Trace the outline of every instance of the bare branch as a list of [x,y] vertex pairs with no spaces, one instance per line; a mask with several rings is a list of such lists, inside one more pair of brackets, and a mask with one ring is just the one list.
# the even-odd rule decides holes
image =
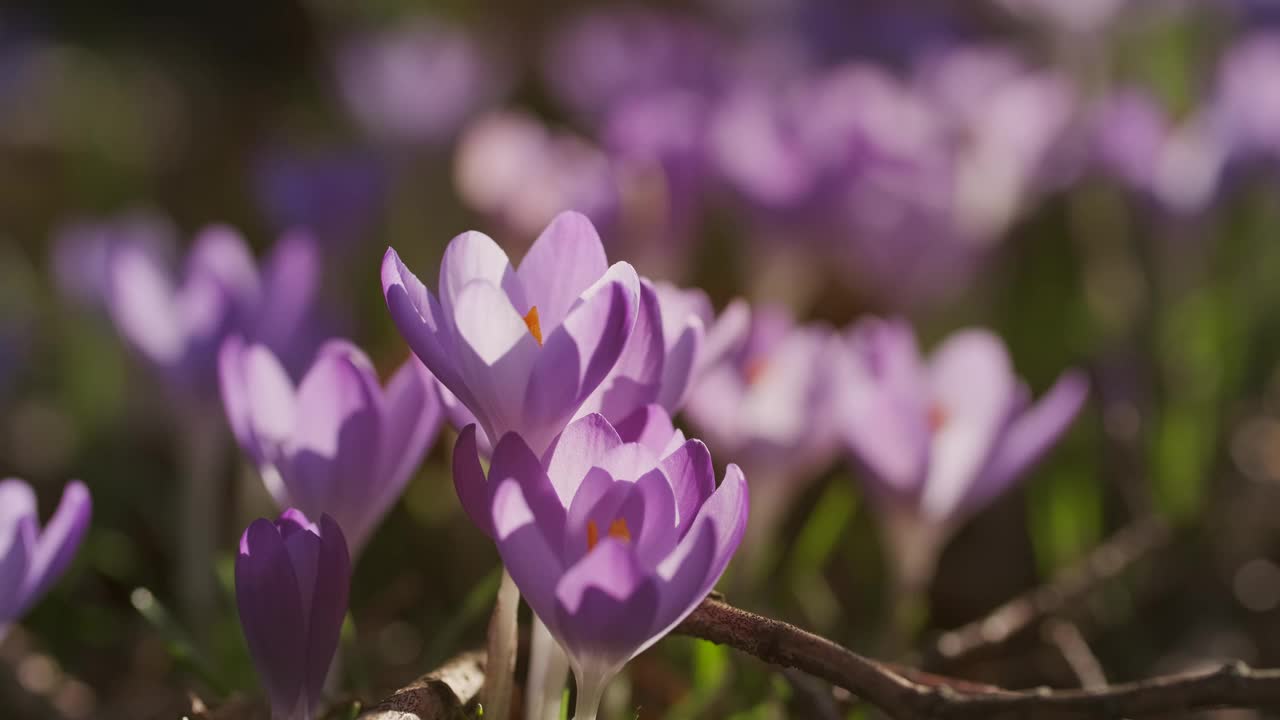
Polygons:
[[941,635],[932,649],[937,658],[950,664],[972,655],[994,649],[1027,631],[1035,628],[1046,618],[1059,614],[1101,585],[1126,572],[1157,549],[1169,543],[1173,532],[1163,520],[1152,518],[1137,523],[1121,531],[1089,553],[1082,561],[1062,571],[1048,583],[1003,604],[983,618]]
[[866,658],[807,631],[709,599],[675,630],[680,633],[727,645],[779,666],[795,668],[835,684],[896,718],[935,718],[939,720],[978,718],[1066,718],[1139,717],[1227,707],[1264,709],[1280,707],[1280,670],[1253,670],[1242,663],[1232,663],[1211,671],[1165,676],[1137,682],[1080,690],[1052,690],[1045,688],[1020,691],[1010,691],[924,673]]
[[473,651],[457,656],[438,669],[418,679],[360,715],[360,720],[458,720],[464,717],[463,709],[477,697],[485,679],[485,655],[483,651]]

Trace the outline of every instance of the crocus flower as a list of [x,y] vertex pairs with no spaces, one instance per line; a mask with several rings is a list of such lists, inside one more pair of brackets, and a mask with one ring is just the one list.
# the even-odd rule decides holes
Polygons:
[[731,463],[717,489],[710,454],[700,440],[688,440],[674,448],[625,442],[601,415],[591,414],[569,424],[543,463],[518,434],[506,434],[496,447],[486,481],[476,446],[474,425],[463,430],[455,449],[455,480],[468,513],[492,536],[507,568],[532,609],[568,655],[578,684],[577,720],[594,720],[604,686],[629,660],[661,638],[698,606],[721,576],[740,541],[747,521],[748,497],[742,470]]
[[819,326],[797,325],[789,312],[771,305],[752,309],[748,329],[718,363],[705,368],[689,394],[685,414],[694,427],[713,447],[737,456],[752,478],[753,514],[745,551],[750,572],[760,571],[768,540],[790,505],[792,498],[834,458],[838,444],[830,423],[832,393],[827,366],[831,340],[829,330]]
[[1006,348],[997,336],[983,330],[963,330],[952,335],[926,360],[921,357],[912,329],[904,321],[871,319],[854,326],[842,351],[833,355],[842,403],[840,427],[846,445],[864,472],[868,493],[879,506],[891,551],[897,554],[893,566],[909,589],[918,590],[930,579],[936,557],[948,537],[962,522],[994,499],[1050,449],[1080,411],[1087,394],[1087,380],[1077,371],[1066,372],[1035,405],[1029,389],[1014,373]]
[[336,648],[347,609],[351,567],[346,541],[338,524],[325,514],[314,524],[299,510],[287,509],[275,523],[263,518],[253,521],[242,535],[235,567],[235,588],[241,626],[255,667],[266,690],[275,720],[309,720],[320,715],[320,695]]
[[1212,123],[1236,155],[1265,154],[1271,157],[1280,157],[1280,89],[1273,80],[1280,68],[1280,32],[1261,32],[1248,35],[1231,47],[1221,60],[1211,109]]
[[691,390],[686,409],[688,419],[717,446],[749,462],[765,462],[772,458],[790,467],[824,464],[834,450],[834,438],[823,432],[823,418],[827,417],[829,389],[823,368],[830,332],[816,326],[797,325],[788,311],[771,305],[753,308],[748,329],[739,343],[716,364],[708,368]]
[[425,365],[476,419],[488,438],[498,438],[516,431],[535,452],[544,452],[616,365],[635,325],[641,284],[633,268],[623,261],[609,267],[601,241],[590,221],[578,213],[567,212],[555,217],[515,269],[495,241],[480,232],[466,232],[450,242],[442,261],[437,294],[432,292],[407,268],[393,248],[388,250],[382,266],[382,283],[387,304],[396,327]]
[[159,257],[147,247],[127,242],[113,248],[108,267],[109,309],[120,332],[144,357],[168,375],[181,389],[200,395],[216,391],[216,356],[223,339],[238,332],[272,347],[293,368],[309,343],[306,324],[319,278],[319,258],[313,240],[303,232],[283,235],[259,271],[243,238],[229,227],[216,226],[204,230],[196,239],[181,277],[176,277]]
[[619,188],[609,157],[588,139],[568,132],[550,129],[533,116],[521,112],[505,111],[483,115],[465,129],[459,141],[455,157],[454,176],[459,195],[466,204],[507,227],[521,238],[531,238],[560,212],[574,208],[602,227],[614,226],[619,210]]
[[476,37],[464,29],[424,17],[383,32],[358,35],[339,49],[336,66],[338,85],[351,112],[373,137],[394,144],[440,144],[452,137],[469,116],[498,100],[508,86],[501,64]]
[[91,500],[87,489],[81,482],[72,482],[66,486],[57,509],[44,528],[40,528],[35,494],[27,483],[16,479],[0,480],[0,639],[5,633],[6,627],[14,622],[42,597],[67,568],[88,528],[91,514]]
[[336,519],[357,554],[411,477],[437,434],[442,416],[432,377],[415,357],[405,362],[383,389],[371,362],[361,350],[346,341],[331,341],[322,348],[297,387],[271,350],[261,344],[249,344],[237,336],[224,343],[219,359],[223,403],[237,441],[258,466],[270,493],[281,507],[295,507],[312,518],[324,513]]

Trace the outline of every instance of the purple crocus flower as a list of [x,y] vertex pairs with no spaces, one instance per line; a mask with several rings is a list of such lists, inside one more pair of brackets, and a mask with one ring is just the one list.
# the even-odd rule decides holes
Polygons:
[[918,589],[931,577],[936,556],[948,537],[961,523],[1000,494],[1052,447],[1082,408],[1088,392],[1087,380],[1078,371],[1065,372],[1039,402],[1032,404],[1030,391],[1014,372],[1004,344],[992,333],[976,329],[957,332],[944,341],[927,360],[922,359],[910,326],[903,321],[871,319],[854,326],[835,362],[842,403],[840,425],[845,443],[866,475],[868,493],[881,509],[890,548],[898,555],[894,564],[907,588]]
[[455,449],[455,476],[466,511],[495,539],[501,557],[530,606],[568,655],[578,686],[577,720],[594,720],[603,689],[626,662],[661,638],[698,606],[719,579],[740,542],[747,522],[748,493],[741,469],[730,463],[718,489],[709,452],[699,440],[686,441],[672,449],[624,441],[604,417],[592,413],[570,424],[542,463],[520,436],[508,433],[497,445],[486,481],[477,450],[474,425],[463,430]]
[[250,524],[242,536],[235,568],[235,587],[241,625],[255,668],[266,689],[274,718],[281,720],[309,720],[320,715],[320,696],[335,651],[348,605],[351,565],[346,541],[336,521],[324,514],[317,523],[311,523],[303,513],[293,508],[286,510],[275,523],[261,518]]
[[578,213],[566,212],[553,219],[516,268],[493,240],[480,232],[466,232],[450,242],[442,260],[437,294],[432,292],[407,268],[393,248],[388,250],[382,266],[382,285],[392,319],[412,349],[441,383],[471,412],[488,438],[498,438],[516,431],[535,452],[543,453],[603,381],[618,361],[637,321],[641,285],[633,268],[623,261],[609,267],[601,241],[590,221]]
[[135,243],[123,243],[113,248],[108,267],[108,307],[121,334],[148,360],[163,370],[180,389],[200,395],[216,391],[216,356],[223,339],[236,332],[269,346],[294,368],[310,343],[306,321],[319,280],[319,258],[313,239],[303,232],[284,235],[264,262],[260,275],[246,242],[235,230],[219,225],[200,232],[188,257],[184,274],[177,278],[151,248]]
[[720,363],[707,367],[688,397],[686,412],[689,420],[719,448],[744,459],[744,465],[780,463],[791,468],[825,464],[835,449],[833,437],[824,436],[822,418],[827,417],[829,389],[823,369],[830,339],[828,331],[820,327],[797,325],[789,312],[773,305],[753,309],[748,330],[733,350],[724,354]]
[[498,100],[508,85],[500,62],[486,51],[487,46],[466,30],[431,19],[423,18],[383,32],[357,36],[340,49],[337,58],[337,78],[343,97],[353,114],[372,136],[394,144],[440,144],[452,137],[469,116]]
[[270,348],[247,343],[239,336],[228,339],[220,351],[219,364],[223,402],[237,441],[258,466],[268,490],[281,507],[295,507],[312,517],[327,513],[339,523],[357,555],[420,464],[440,426],[442,414],[433,378],[415,357],[405,362],[383,389],[371,362],[361,350],[346,341],[331,341],[323,346],[297,388]]
[[752,480],[753,514],[744,553],[749,574],[763,570],[770,537],[790,506],[791,500],[833,460],[838,442],[831,429],[831,389],[827,359],[832,341],[828,330],[819,326],[797,325],[788,311],[772,306],[752,309],[749,324],[720,361],[706,367],[690,390],[685,416],[713,447],[738,457]]
[[91,514],[91,500],[87,488],[78,481],[69,483],[55,512],[43,529],[39,525],[36,497],[31,487],[20,479],[0,480],[0,639],[4,636],[5,630],[42,597],[67,568],[88,528]]
[[579,211],[601,227],[616,225],[620,201],[617,179],[609,157],[586,138],[563,131],[554,131],[532,116],[522,112],[504,111],[483,116],[467,127],[459,141],[455,157],[454,176],[459,195],[466,204],[507,227],[521,238],[533,237],[559,213],[571,209]]
[[1144,194],[1152,192],[1162,156],[1172,130],[1170,121],[1163,109],[1150,94],[1140,89],[1133,88],[1113,92],[1090,110],[1087,130],[1089,134],[1086,160],[1097,171],[1120,182],[1131,190]]
[[1274,81],[1275,74],[1280,70],[1280,32],[1254,33],[1237,42],[1221,59],[1212,107],[1212,123],[1236,155],[1262,153],[1272,157],[1280,157],[1280,89]]

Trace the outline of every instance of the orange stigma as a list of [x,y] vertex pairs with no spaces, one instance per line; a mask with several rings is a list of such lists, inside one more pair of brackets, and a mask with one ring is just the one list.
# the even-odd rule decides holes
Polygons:
[[[624,518],[617,518],[609,525],[607,536],[627,542],[631,542],[632,538],[627,524]],[[594,520],[589,520],[587,524],[587,541],[588,551],[593,550],[599,541],[599,528],[597,524]]]
[[767,370],[769,366],[768,360],[763,357],[757,357],[748,362],[744,368],[743,372],[745,381],[749,385],[753,385],[757,383]]
[[533,305],[523,319],[530,333],[537,342],[540,347],[543,343],[543,340],[540,326],[540,322],[537,307]]
[[929,409],[927,417],[927,424],[930,431],[936,432],[942,428],[946,423],[948,419],[948,414],[945,408],[937,404],[933,404]]

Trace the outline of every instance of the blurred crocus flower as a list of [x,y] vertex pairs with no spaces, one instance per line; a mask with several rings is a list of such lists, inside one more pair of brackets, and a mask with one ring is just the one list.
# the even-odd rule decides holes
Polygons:
[[714,446],[742,459],[754,475],[753,464],[811,468],[826,463],[835,451],[835,438],[824,430],[829,412],[829,387],[824,369],[831,336],[825,328],[796,324],[790,313],[777,306],[752,308],[748,327],[730,352],[723,353],[718,363],[707,366],[688,394],[686,413],[690,421]]
[[569,20],[549,40],[543,64],[543,76],[557,98],[574,112],[586,118],[600,119],[617,103],[635,97],[672,90],[685,90],[701,93],[712,91],[723,81],[725,54],[718,39],[707,28],[692,18],[636,7],[595,10]]
[[220,225],[201,231],[187,257],[185,271],[177,278],[165,261],[145,245],[125,242],[112,248],[108,270],[108,306],[119,332],[148,360],[158,367],[181,389],[199,396],[216,393],[216,356],[224,338],[238,333],[272,348],[290,368],[306,357],[311,340],[308,321],[320,273],[319,257],[313,238],[300,231],[284,235],[264,262],[261,274],[245,241],[236,231]]
[[1132,190],[1148,194],[1153,188],[1161,157],[1171,133],[1170,120],[1156,100],[1144,91],[1134,88],[1115,92],[1103,99],[1090,110],[1087,123],[1088,143],[1085,161],[1091,169],[1115,180]]
[[719,361],[704,368],[689,393],[685,416],[718,452],[726,452],[738,458],[750,475],[755,501],[746,548],[748,572],[762,571],[769,539],[786,512],[793,497],[817,476],[834,457],[838,446],[830,421],[832,411],[828,364],[832,341],[829,330],[818,326],[797,325],[788,312],[775,306],[752,308],[748,327]]
[[462,431],[455,452],[455,480],[469,491],[461,497],[468,511],[495,540],[506,567],[528,603],[568,655],[577,680],[578,696],[575,718],[594,720],[604,687],[629,660],[661,638],[696,608],[716,583],[739,544],[747,522],[748,493],[741,469],[730,463],[718,489],[709,452],[699,440],[689,440],[671,449],[624,442],[604,417],[592,413],[569,425],[543,464],[517,434],[507,434],[496,447],[486,481],[476,448],[474,425]]
[[301,151],[274,149],[263,154],[256,165],[254,178],[256,193],[266,214],[276,229],[282,232],[303,227],[331,249],[348,246],[365,238],[377,220],[386,194],[388,180],[382,163],[370,153],[349,150]]
[[420,464],[438,431],[442,415],[433,379],[416,358],[408,359],[382,389],[370,360],[360,349],[345,341],[330,341],[320,351],[296,388],[272,350],[236,336],[227,340],[220,351],[219,364],[223,403],[237,441],[259,468],[267,488],[281,508],[294,507],[313,518],[323,513],[335,518],[357,555]]
[[353,114],[373,137],[395,144],[437,145],[448,141],[471,115],[496,101],[505,91],[507,82],[500,62],[488,52],[488,47],[466,30],[425,18],[381,32],[358,35],[341,48],[337,56],[337,78],[342,95]]
[[1212,123],[1231,148],[1233,155],[1265,154],[1271,157],[1280,157],[1280,85],[1273,81],[1280,70],[1280,33],[1263,32],[1247,36],[1229,49],[1220,62],[1214,97],[1211,103]]
[[1029,389],[1014,373],[1007,351],[998,337],[984,330],[964,330],[951,335],[926,360],[921,357],[913,331],[905,322],[870,319],[857,324],[833,358],[841,404],[839,424],[844,441],[865,474],[869,495],[879,505],[890,551],[895,553],[893,567],[904,587],[917,592],[930,580],[937,555],[954,529],[1008,488],[1053,446],[1082,408],[1088,392],[1087,380],[1078,371],[1065,372],[1043,397],[1033,405]]
[[35,493],[27,483],[16,479],[0,480],[0,639],[5,633],[6,627],[14,622],[44,595],[67,568],[88,528],[91,514],[91,500],[87,489],[81,482],[71,482],[66,486],[57,509],[44,528],[40,527]]
[[300,510],[287,509],[275,523],[261,518],[249,525],[242,536],[235,566],[235,588],[241,626],[255,667],[266,690],[274,718],[281,720],[311,720],[321,715],[320,700],[324,682],[339,641],[340,631],[347,610],[351,567],[346,541],[338,524],[326,515],[313,524]]
[[601,241],[590,221],[578,213],[566,212],[554,218],[515,268],[492,238],[478,232],[467,232],[451,240],[441,263],[437,293],[432,293],[403,263],[393,248],[388,250],[382,266],[383,291],[393,320],[405,340],[432,373],[476,419],[487,438],[497,438],[514,431],[537,453],[544,452],[608,375],[618,361],[637,321],[641,285],[633,267],[622,261],[609,267]]
[[602,146],[611,159],[620,194],[620,216],[629,255],[663,270],[663,274],[672,275],[683,271],[703,204],[708,194],[711,177],[707,145],[710,111],[710,101],[695,92],[677,90],[628,98],[619,102],[609,113],[600,132]]
[[613,167],[608,156],[585,138],[562,131],[553,131],[532,116],[521,112],[504,111],[480,117],[465,130],[458,144],[454,168],[455,184],[462,200],[472,208],[496,220],[520,237],[533,237],[559,213],[571,209],[581,212],[602,228],[614,225],[619,211],[619,190]]

